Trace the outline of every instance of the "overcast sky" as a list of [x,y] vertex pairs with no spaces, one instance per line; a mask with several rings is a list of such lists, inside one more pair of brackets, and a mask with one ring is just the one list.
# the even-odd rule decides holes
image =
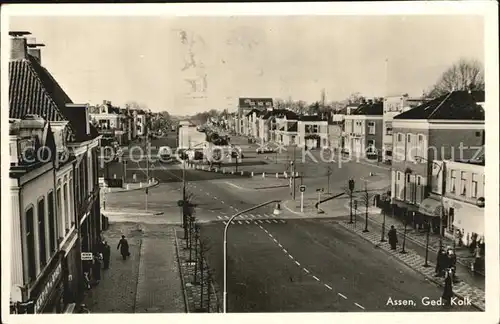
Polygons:
[[26,17],[11,18],[11,30],[29,30],[38,41],[47,45],[42,50],[42,63],[54,76],[74,101],[96,103],[108,100],[119,106],[130,100],[145,104],[153,111],[166,110],[174,114],[187,114],[212,108],[220,109],[237,107],[237,97],[276,97],[312,102],[320,99],[321,88],[325,88],[327,100],[343,100],[355,91],[369,97],[405,93],[416,96],[431,85],[450,64],[462,57],[476,59],[484,63],[483,21],[481,17],[469,16],[328,16],[282,17],[219,17],[215,18],[195,17],[170,18],[150,17]]

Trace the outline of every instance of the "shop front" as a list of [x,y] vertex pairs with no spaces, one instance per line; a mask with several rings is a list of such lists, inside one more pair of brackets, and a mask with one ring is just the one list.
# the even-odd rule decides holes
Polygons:
[[63,261],[63,253],[59,252],[51,261],[45,272],[30,292],[30,299],[33,303],[33,314],[48,313],[63,313],[64,309],[64,275],[62,259]]
[[485,215],[484,208],[478,206],[470,203],[460,201],[446,197],[444,199],[444,206],[449,216],[449,220],[456,239],[460,240],[459,244],[469,246],[473,240],[477,241],[481,239],[484,241],[484,229]]
[[71,235],[66,243],[62,248],[64,255],[63,261],[64,281],[64,303],[66,304],[74,303],[78,301],[82,294],[82,279],[80,263],[80,245],[77,231],[74,231]]
[[426,198],[420,203],[418,211],[431,226],[432,232],[436,234],[440,234],[440,221],[444,222],[443,223],[443,229],[446,235],[446,228],[448,228],[447,221],[447,216],[445,210],[443,210],[441,200],[433,197]]

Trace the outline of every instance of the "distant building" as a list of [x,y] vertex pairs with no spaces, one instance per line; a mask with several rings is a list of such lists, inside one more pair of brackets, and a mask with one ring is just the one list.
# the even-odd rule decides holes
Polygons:
[[254,98],[240,97],[238,103],[238,112],[237,116],[238,120],[236,126],[236,132],[241,134],[244,130],[244,126],[245,120],[246,115],[253,109],[260,110],[258,111],[273,109],[273,98]]

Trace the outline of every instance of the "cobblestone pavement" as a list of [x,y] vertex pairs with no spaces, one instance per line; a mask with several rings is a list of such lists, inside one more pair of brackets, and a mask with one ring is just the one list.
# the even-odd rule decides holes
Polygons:
[[203,259],[203,266],[204,270],[203,281],[201,279],[201,273],[199,267],[195,276],[195,254],[194,243],[191,255],[191,259],[189,251],[186,247],[186,241],[181,238],[185,235],[182,230],[178,230],[175,234],[176,236],[175,240],[176,240],[178,260],[182,277],[187,308],[187,313],[202,312],[216,313],[222,311],[221,298],[219,294],[220,290],[217,285],[214,284],[209,273],[210,270],[207,263]]
[[[394,257],[400,260],[411,268],[421,273],[429,280],[436,283],[441,286],[443,285],[443,279],[434,277],[434,271],[435,265],[429,262],[430,267],[424,267],[425,259],[420,256],[414,251],[410,249],[405,249],[408,253],[401,253],[400,250],[391,250],[388,242],[380,242],[380,234],[377,232],[363,232],[363,226],[357,226],[344,221],[338,222],[347,229],[356,233],[380,248],[391,254]],[[485,294],[484,290],[474,287],[462,281],[454,284],[453,290],[456,296],[466,300],[469,299],[474,306],[484,311],[485,309]]]
[[[129,313],[152,312],[185,312],[184,299],[182,293],[182,288],[175,250],[175,240],[172,230],[172,226],[164,224],[143,224],[132,222],[113,222],[107,231],[103,231],[103,236],[111,246],[111,256],[110,269],[102,270],[101,283],[85,293],[83,302],[87,305],[92,313]],[[125,235],[129,243],[131,256],[126,260],[122,260],[120,253],[115,249],[121,236]]]

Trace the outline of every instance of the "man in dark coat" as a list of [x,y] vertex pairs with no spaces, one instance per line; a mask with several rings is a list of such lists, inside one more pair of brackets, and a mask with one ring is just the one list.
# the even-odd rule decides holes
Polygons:
[[447,267],[448,257],[447,259],[446,251],[441,247],[438,252],[437,257],[435,272],[435,276],[437,277],[441,277],[443,273],[443,272]]
[[388,240],[392,250],[396,250],[396,246],[398,242],[396,230],[392,224],[390,231],[389,229],[388,234]]
[[122,237],[117,247],[117,251],[119,248],[123,259],[123,260],[127,259],[125,258],[130,255],[128,241],[126,240],[124,235],[122,235]]
[[104,269],[109,269],[110,255],[110,247],[106,241],[104,241],[103,252],[102,251],[103,257],[103,259]]
[[453,274],[451,270],[450,269],[446,269],[445,274],[445,281],[444,288],[442,296],[442,298],[445,302],[445,306],[450,306],[451,300],[453,296],[453,290],[452,286],[453,280]]

